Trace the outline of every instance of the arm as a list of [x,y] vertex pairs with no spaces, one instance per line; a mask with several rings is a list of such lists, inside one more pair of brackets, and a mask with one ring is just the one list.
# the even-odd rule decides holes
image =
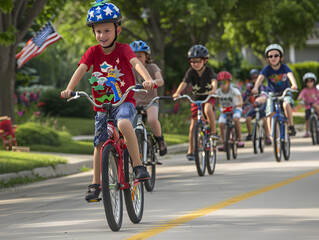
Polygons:
[[187,87],[187,83],[183,81],[184,82],[181,82],[175,93],[171,96],[174,98],[179,97],[181,92]]
[[145,81],[143,83],[143,87],[144,85],[145,89],[152,89],[154,85],[154,83],[150,75],[142,63],[135,57],[130,60],[130,63],[137,72],[142,76]]
[[239,95],[237,95],[239,101],[236,107],[237,108],[242,108],[243,106],[243,99],[241,94]]
[[258,94],[258,91],[259,87],[263,81],[265,77],[263,76],[265,75],[260,74],[259,75],[255,83],[254,87],[251,92],[254,94]]
[[159,87],[164,85],[164,81],[162,75],[160,71],[156,71],[154,75],[155,75],[155,81],[154,79],[155,84]]
[[66,98],[70,98],[71,96],[71,91],[72,93],[75,87],[82,78],[86,72],[88,68],[86,64],[81,63],[74,73],[66,89],[67,90],[62,91],[61,93],[61,97]]
[[288,72],[287,75],[289,79],[292,86],[291,87],[292,89],[297,90],[298,88],[295,77],[294,76],[292,72]]
[[217,89],[218,83],[217,85],[217,80],[216,79],[212,79],[211,83],[212,87],[212,90],[208,93],[211,94],[215,94]]

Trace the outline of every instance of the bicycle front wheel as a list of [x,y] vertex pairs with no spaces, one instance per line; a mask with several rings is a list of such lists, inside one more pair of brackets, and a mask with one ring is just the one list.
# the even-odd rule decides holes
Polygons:
[[127,149],[125,149],[123,155],[124,164],[124,168],[125,182],[130,184],[128,189],[124,189],[124,195],[126,206],[127,211],[131,222],[135,223],[139,223],[141,220],[143,215],[144,205],[144,190],[143,183],[141,182],[135,182],[134,180],[132,168],[132,161],[130,157]]
[[290,137],[288,133],[288,124],[286,121],[284,124],[284,132],[285,138],[283,142],[282,141],[282,145],[283,155],[285,160],[288,161],[290,156]]
[[310,120],[310,129],[312,141],[313,146],[314,145],[318,144],[318,136],[317,121],[315,117],[311,117]]
[[116,150],[113,145],[108,145],[103,149],[102,156],[102,186],[103,202],[106,216],[108,224],[112,231],[116,231],[120,230],[122,224],[123,208],[123,204],[122,191],[120,190],[120,186],[118,172],[118,165],[117,154]]
[[212,140],[210,137],[210,147],[206,152],[206,164],[208,173],[211,175],[213,174],[215,170],[216,160],[216,140]]
[[195,160],[197,171],[199,176],[204,176],[205,172],[205,167],[206,169],[205,162],[205,152],[206,154],[205,147],[205,135],[203,129],[203,124],[199,122],[198,121],[195,125],[194,134],[194,146]]
[[252,137],[253,149],[255,154],[259,153],[258,152],[259,144],[259,129],[260,127],[257,121],[257,119],[254,125]]
[[275,118],[274,120],[273,127],[274,128],[273,133],[273,140],[274,152],[277,163],[281,161],[281,153],[282,151],[281,146],[280,131],[280,123],[279,118]]
[[145,165],[150,175],[150,179],[144,183],[146,190],[150,192],[151,191],[154,189],[156,178],[156,162],[155,149],[155,145],[153,137],[149,134],[148,133],[147,144],[147,161]]

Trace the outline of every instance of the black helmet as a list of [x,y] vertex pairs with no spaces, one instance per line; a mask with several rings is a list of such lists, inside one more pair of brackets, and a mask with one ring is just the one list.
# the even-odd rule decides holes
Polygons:
[[259,74],[259,70],[257,69],[251,69],[249,73],[249,78],[251,79],[252,76],[256,74]]
[[207,58],[209,57],[209,53],[206,47],[202,45],[194,45],[189,49],[188,54],[188,58]]

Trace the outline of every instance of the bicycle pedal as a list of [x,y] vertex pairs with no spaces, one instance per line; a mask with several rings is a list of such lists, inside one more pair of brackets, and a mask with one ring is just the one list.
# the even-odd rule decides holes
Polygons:
[[99,202],[103,199],[101,198],[95,198],[93,199],[87,200],[88,203],[95,202]]
[[135,179],[135,181],[140,182],[146,182],[151,178],[147,177],[149,178],[145,178]]
[[162,162],[156,162],[157,165],[162,165]]

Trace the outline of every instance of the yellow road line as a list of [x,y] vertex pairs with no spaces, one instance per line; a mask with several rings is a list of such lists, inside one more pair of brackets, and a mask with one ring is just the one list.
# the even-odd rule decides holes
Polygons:
[[172,228],[200,217],[228,206],[239,202],[252,197],[271,190],[281,187],[299,180],[319,173],[319,169],[314,170],[297,176],[275,184],[259,189],[237,196],[225,201],[190,213],[178,218],[159,225],[151,229],[136,235],[132,237],[128,238],[128,240],[137,240],[146,239],[153,236]]

